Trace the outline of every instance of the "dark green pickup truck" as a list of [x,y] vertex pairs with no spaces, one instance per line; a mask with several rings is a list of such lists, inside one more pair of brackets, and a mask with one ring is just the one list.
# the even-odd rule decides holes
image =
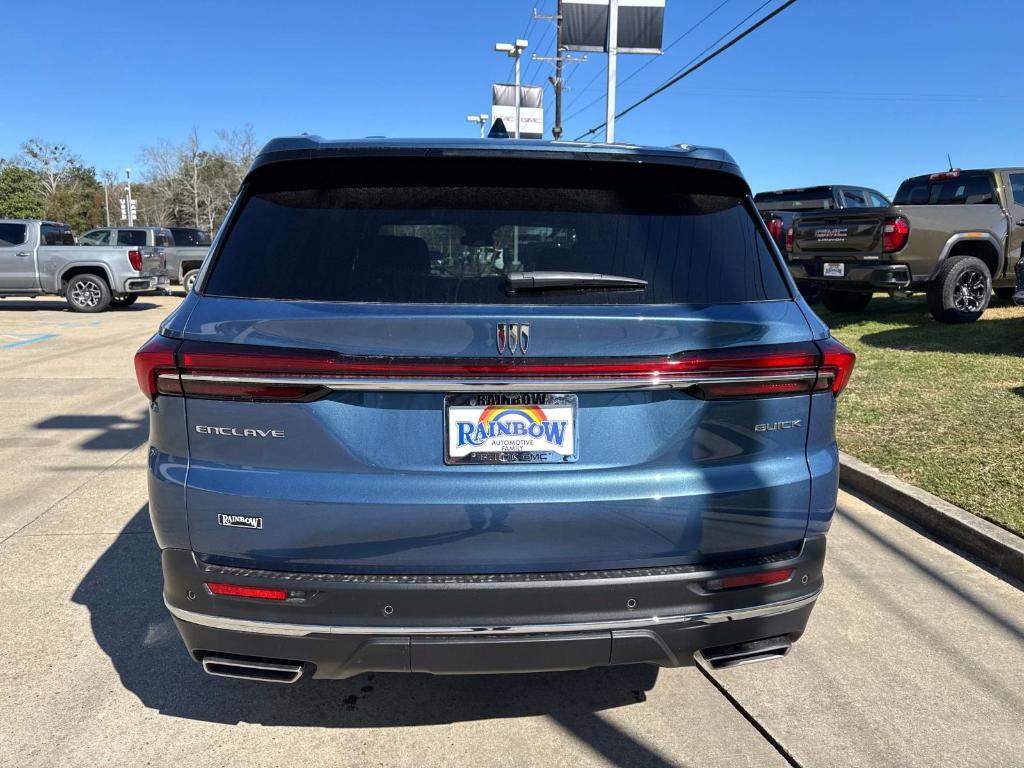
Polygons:
[[832,311],[858,311],[866,307],[874,291],[925,291],[932,316],[941,322],[959,323],[976,321],[986,309],[993,293],[1008,301],[1014,292],[1014,272],[1024,241],[1024,168],[974,170],[954,170],[906,179],[900,186],[890,208],[830,210],[800,215],[793,220],[789,265],[798,285],[820,288],[823,304]]

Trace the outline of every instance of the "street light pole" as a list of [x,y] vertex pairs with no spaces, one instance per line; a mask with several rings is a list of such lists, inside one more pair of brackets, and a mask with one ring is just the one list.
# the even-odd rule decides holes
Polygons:
[[609,0],[607,35],[607,53],[608,57],[607,76],[606,121],[606,143],[613,143],[615,139],[615,111],[617,54],[618,0]]
[[488,114],[482,113],[478,115],[470,115],[466,117],[467,121],[479,124],[480,134],[481,139],[485,137],[485,130],[486,124],[489,118]]
[[131,187],[130,179],[131,169],[127,167],[125,170],[127,182],[126,189],[126,209],[128,221],[128,226],[130,227],[134,226],[134,214],[132,202]]
[[515,122],[514,139],[520,139],[520,111],[521,107],[520,76],[520,66],[521,54],[529,45],[528,41],[524,39],[516,39],[514,43],[499,43],[495,45],[495,51],[500,52],[505,52],[509,57],[514,58],[515,86]]

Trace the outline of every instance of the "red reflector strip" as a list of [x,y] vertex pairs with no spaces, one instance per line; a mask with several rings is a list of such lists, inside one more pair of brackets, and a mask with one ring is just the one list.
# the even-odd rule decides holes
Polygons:
[[793,572],[792,568],[732,576],[710,580],[704,583],[707,589],[713,591],[755,586],[759,586],[782,583],[789,580]]
[[212,583],[208,582],[206,585],[210,592],[217,595],[233,596],[273,600],[285,600],[288,596],[288,591],[281,589],[250,587],[238,585],[219,583]]
[[786,380],[775,382],[717,382],[700,384],[698,389],[707,399],[739,397],[774,396],[793,394],[806,394],[812,390],[814,383],[814,379],[808,380]]

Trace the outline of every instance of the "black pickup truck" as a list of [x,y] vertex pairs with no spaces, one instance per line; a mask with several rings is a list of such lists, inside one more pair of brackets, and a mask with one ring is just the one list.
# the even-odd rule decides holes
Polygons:
[[891,205],[890,200],[876,190],[856,185],[825,185],[805,188],[760,192],[754,196],[754,201],[772,236],[783,253],[787,253],[787,237],[795,217],[801,214],[855,208],[885,208]]

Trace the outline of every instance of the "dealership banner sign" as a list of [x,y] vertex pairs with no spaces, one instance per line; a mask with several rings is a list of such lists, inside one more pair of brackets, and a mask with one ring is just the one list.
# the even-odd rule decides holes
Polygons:
[[[520,138],[539,139],[543,137],[544,127],[543,102],[543,89],[538,86],[522,85],[520,89]],[[516,107],[514,84],[492,84],[492,126],[500,119],[509,136],[514,136]]]
[[[618,0],[618,19],[616,49],[622,53],[635,53],[658,54],[662,52],[665,0]],[[569,50],[607,52],[608,20],[609,0],[562,0],[563,23],[562,28],[562,45]]]

